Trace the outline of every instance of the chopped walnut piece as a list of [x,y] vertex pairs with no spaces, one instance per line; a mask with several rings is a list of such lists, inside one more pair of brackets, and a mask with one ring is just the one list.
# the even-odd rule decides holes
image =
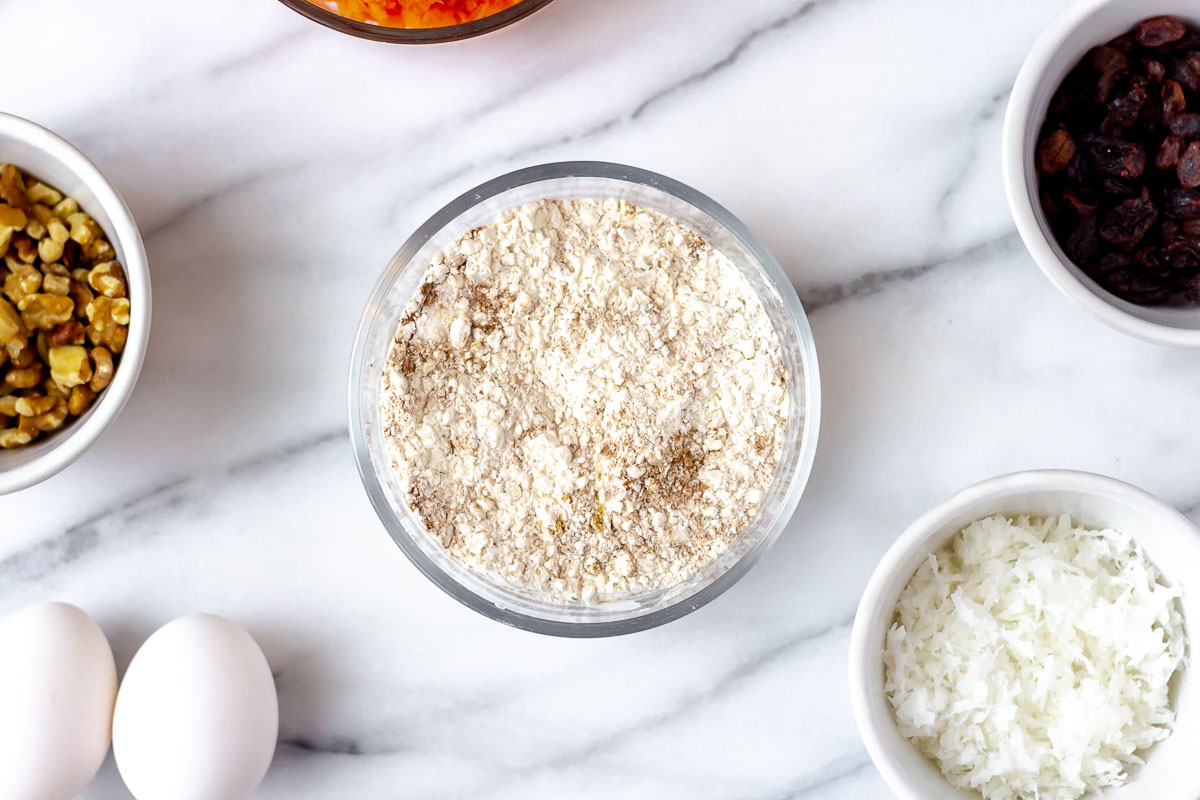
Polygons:
[[78,416],[82,415],[91,405],[97,396],[97,392],[87,385],[79,385],[72,388],[68,401],[68,410],[71,415]]
[[90,287],[104,296],[112,298],[123,298],[126,294],[126,285],[124,275],[119,263],[112,261],[98,263],[88,274],[88,283]]
[[0,448],[9,449],[26,445],[32,441],[34,434],[23,429],[13,428],[6,428],[0,431]]
[[0,297],[0,343],[7,347],[11,344],[18,342],[24,344],[28,337],[28,332],[20,315],[14,307],[7,301]]
[[105,347],[96,347],[91,350],[91,357],[94,368],[94,373],[90,383],[90,388],[95,392],[100,392],[110,384],[114,374],[114,364],[112,354]]
[[34,347],[29,346],[27,341],[14,343],[10,348],[9,353],[13,366],[19,369],[25,369],[31,367],[37,362],[38,354]]
[[28,329],[49,330],[73,318],[75,305],[74,301],[68,297],[49,294],[36,294],[25,306],[22,310],[22,317]]
[[26,192],[28,199],[32,202],[52,207],[63,200],[63,195],[56,190],[40,182],[36,182],[28,186]]
[[71,283],[70,278],[64,276],[53,274],[47,274],[43,280],[43,293],[52,294],[65,297],[69,295]]
[[54,382],[65,391],[71,388],[88,382],[91,378],[93,372],[87,349],[82,346],[72,345],[51,348],[47,361],[50,367],[50,375]]
[[55,404],[54,398],[46,396],[40,396],[33,395],[18,398],[15,405],[16,413],[22,416],[32,417],[40,415],[52,409]]
[[37,293],[41,287],[44,275],[32,265],[9,259],[7,265],[9,272],[5,277],[2,290],[5,296],[21,310],[28,299]]
[[64,425],[69,412],[69,404],[67,398],[61,395],[50,398],[54,403],[50,409],[32,419],[38,430],[44,432],[56,430]]
[[81,212],[77,212],[68,216],[65,221],[70,225],[70,238],[81,245],[85,246],[92,242],[96,237],[95,224],[87,214]]
[[5,376],[5,381],[10,388],[19,389],[28,389],[37,386],[42,378],[42,368],[40,362],[31,367],[24,369],[10,369]]
[[126,340],[130,309],[128,300],[123,298],[113,299],[101,295],[88,304],[86,311],[89,322],[88,335],[93,344],[106,347],[113,353],[122,353]]
[[23,179],[19,170],[12,164],[0,165],[0,199],[10,205],[23,209],[27,208],[30,204],[26,192]]
[[15,230],[21,230],[25,228],[27,221],[27,215],[21,209],[12,207],[7,204],[0,204],[0,226],[6,227]]
[[86,340],[86,330],[77,319],[72,319],[52,329],[46,337],[47,344],[51,347],[57,347],[67,345],[82,345]]

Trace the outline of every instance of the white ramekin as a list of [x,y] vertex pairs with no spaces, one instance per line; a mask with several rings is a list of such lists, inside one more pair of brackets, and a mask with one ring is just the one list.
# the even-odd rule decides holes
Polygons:
[[114,420],[127,401],[138,378],[147,348],[151,315],[150,277],[144,246],[129,209],[109,181],[87,157],[57,134],[21,118],[0,112],[0,163],[12,163],[76,200],[100,224],[115,249],[127,278],[131,315],[127,342],[111,383],[84,416],[70,420],[62,430],[43,436],[27,447],[0,451],[0,496],[31,486],[57,473],[77,459]]
[[1125,0],[1080,0],[1060,15],[1037,41],[1020,70],[1007,107],[1002,144],[1004,181],[1008,202],[1018,230],[1033,259],[1051,282],[1064,294],[1101,321],[1122,332],[1156,344],[1200,348],[1200,307],[1156,307],[1135,305],[1108,292],[1072,263],[1054,238],[1040,205],[1034,161],[1037,140],[1050,100],[1063,79],[1090,49],[1128,31],[1147,16],[1174,15],[1200,26],[1200,2],[1196,0],[1156,0],[1152,3]]
[[[857,612],[851,638],[849,665],[850,694],[857,726],[874,763],[894,793],[903,800],[975,800],[979,797],[950,787],[935,765],[899,734],[893,712],[883,690],[883,652],[885,636],[893,622],[897,598],[921,562],[968,523],[996,513],[1048,516],[1068,513],[1087,527],[1116,529],[1132,534],[1169,582],[1183,588],[1182,605],[1190,639],[1200,618],[1200,531],[1181,513],[1140,489],[1113,479],[1088,473],[1058,470],[1017,473],[990,479],[959,492],[912,523],[887,552],[869,581]],[[1186,666],[1173,690],[1177,722],[1172,736],[1149,750],[1146,765],[1134,774],[1126,786],[1103,795],[1110,800],[1193,800],[1200,795],[1200,776],[1195,769],[1196,753],[1200,751],[1200,690]]]

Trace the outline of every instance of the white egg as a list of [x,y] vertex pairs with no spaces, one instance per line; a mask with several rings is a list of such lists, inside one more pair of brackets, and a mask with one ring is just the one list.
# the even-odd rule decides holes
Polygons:
[[109,748],[114,699],[117,691],[117,676],[113,655],[107,638],[91,617],[77,607],[62,603],[43,603],[21,610],[0,622],[0,800],[68,800],[81,792],[99,769]]
[[113,721],[114,754],[120,774],[136,800],[245,800],[263,779],[272,760],[278,735],[278,699],[268,660],[248,633],[230,620],[204,613],[177,619],[156,631],[137,652],[125,675],[118,694]]

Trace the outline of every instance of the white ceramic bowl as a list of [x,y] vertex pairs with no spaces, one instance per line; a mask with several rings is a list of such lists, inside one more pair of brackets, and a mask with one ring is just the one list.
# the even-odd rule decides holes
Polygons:
[[1200,306],[1171,308],[1139,306],[1109,293],[1070,261],[1053,236],[1039,202],[1034,157],[1037,140],[1051,98],[1063,79],[1090,49],[1130,30],[1140,21],[1151,16],[1173,15],[1200,26],[1200,0],[1155,0],[1151,3],[1128,0],[1080,0],[1056,19],[1035,44],[1019,72],[1009,100],[1003,131],[1003,174],[1009,206],[1022,239],[1040,269],[1059,290],[1103,322],[1120,331],[1150,342],[1181,347],[1200,347]]
[[[850,694],[856,722],[872,760],[894,793],[903,800],[963,800],[980,796],[951,788],[936,766],[901,736],[883,690],[884,670],[882,654],[885,636],[893,621],[896,601],[920,563],[970,522],[997,513],[1046,516],[1068,513],[1087,527],[1109,527],[1131,533],[1170,583],[1182,586],[1184,615],[1190,641],[1200,618],[1200,532],[1186,517],[1146,492],[1114,479],[1081,472],[1049,470],[1017,473],[990,479],[964,490],[924,514],[904,532],[886,554],[870,580],[859,607],[852,630],[849,665]],[[1174,686],[1177,723],[1172,736],[1149,750],[1146,763],[1123,788],[1104,794],[1105,800],[1195,800],[1200,794],[1200,774],[1195,770],[1196,755],[1200,750],[1200,688],[1186,667]]]
[[0,496],[31,486],[61,471],[79,457],[114,420],[130,396],[142,366],[148,342],[151,313],[150,277],[143,244],[129,209],[109,181],[87,157],[58,135],[22,118],[0,113],[0,163],[12,163],[76,200],[98,222],[108,236],[127,277],[131,314],[127,343],[111,383],[84,416],[69,421],[62,430],[43,436],[27,447],[0,451]]

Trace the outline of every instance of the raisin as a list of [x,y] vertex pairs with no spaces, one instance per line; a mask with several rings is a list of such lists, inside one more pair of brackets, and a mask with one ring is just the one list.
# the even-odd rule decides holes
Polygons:
[[1150,85],[1158,85],[1164,80],[1166,73],[1166,67],[1162,62],[1154,59],[1147,59],[1143,65],[1147,80]]
[[1183,112],[1186,107],[1186,99],[1183,88],[1180,83],[1174,80],[1166,80],[1160,89],[1162,104],[1163,119],[1168,120],[1177,114]]
[[1068,166],[1067,173],[1067,179],[1072,185],[1083,187],[1090,186],[1095,180],[1095,172],[1089,160],[1081,154],[1077,153]]
[[1200,303],[1200,275],[1183,280],[1181,286],[1185,299],[1193,303]]
[[1100,185],[1102,192],[1106,195],[1117,197],[1128,197],[1136,195],[1139,193],[1141,185],[1136,179],[1126,179],[1110,177],[1104,177],[1101,181]]
[[1177,169],[1177,175],[1181,185],[1190,189],[1200,186],[1200,141],[1192,141],[1180,157]]
[[1180,40],[1188,32],[1183,23],[1173,17],[1161,16],[1145,20],[1136,27],[1135,36],[1137,43],[1147,47],[1157,47]]
[[1189,112],[1177,114],[1167,119],[1168,127],[1172,133],[1187,138],[1191,138],[1200,136],[1200,113]]
[[1172,135],[1164,139],[1157,150],[1155,160],[1155,166],[1160,170],[1172,169],[1177,166],[1185,144],[1183,137]]
[[1192,220],[1200,219],[1200,190],[1194,189],[1172,189],[1165,192],[1165,203],[1163,209],[1164,213],[1177,219]]
[[1146,160],[1145,147],[1139,143],[1125,141],[1112,137],[1089,135],[1083,138],[1082,142],[1096,171],[1103,175],[1120,178],[1138,178],[1143,174]]
[[1200,52],[1193,51],[1171,60],[1171,78],[1192,93],[1200,92]]
[[1090,62],[1093,69],[1099,73],[1099,78],[1096,82],[1094,100],[1099,103],[1106,102],[1112,90],[1129,72],[1129,63],[1125,54],[1110,45],[1093,49],[1090,55]]
[[1089,216],[1081,221],[1068,238],[1065,247],[1068,257],[1077,264],[1087,264],[1097,259],[1101,254],[1101,246],[1098,234],[1098,223],[1095,216]]
[[1075,144],[1069,132],[1063,129],[1058,129],[1041,143],[1038,148],[1038,163],[1039,169],[1048,174],[1055,174],[1065,169],[1075,154]]
[[1182,272],[1190,274],[1200,271],[1200,244],[1188,238],[1178,237],[1164,244],[1160,249],[1160,253],[1163,263],[1169,270]]
[[1120,270],[1128,269],[1137,263],[1128,255],[1123,253],[1111,253],[1103,256],[1093,263],[1086,271],[1094,277],[1102,278]]
[[1159,212],[1150,197],[1149,190],[1143,187],[1139,196],[1121,202],[1112,207],[1105,215],[1102,223],[1099,228],[1099,236],[1115,245],[1123,251],[1130,251],[1143,239],[1153,226]]
[[1127,89],[1114,97],[1107,105],[1108,112],[1101,125],[1101,132],[1110,135],[1136,124],[1146,104],[1148,95],[1146,78],[1138,75],[1131,79]]
[[1098,202],[1090,193],[1085,190],[1081,190],[1077,191],[1067,187],[1062,194],[1062,198],[1065,202],[1075,213],[1078,219],[1082,219],[1090,216],[1094,214],[1098,206]]
[[1100,280],[1101,285],[1119,297],[1141,305],[1157,305],[1166,302],[1171,296],[1170,286],[1163,279],[1145,271],[1135,269],[1116,270]]

